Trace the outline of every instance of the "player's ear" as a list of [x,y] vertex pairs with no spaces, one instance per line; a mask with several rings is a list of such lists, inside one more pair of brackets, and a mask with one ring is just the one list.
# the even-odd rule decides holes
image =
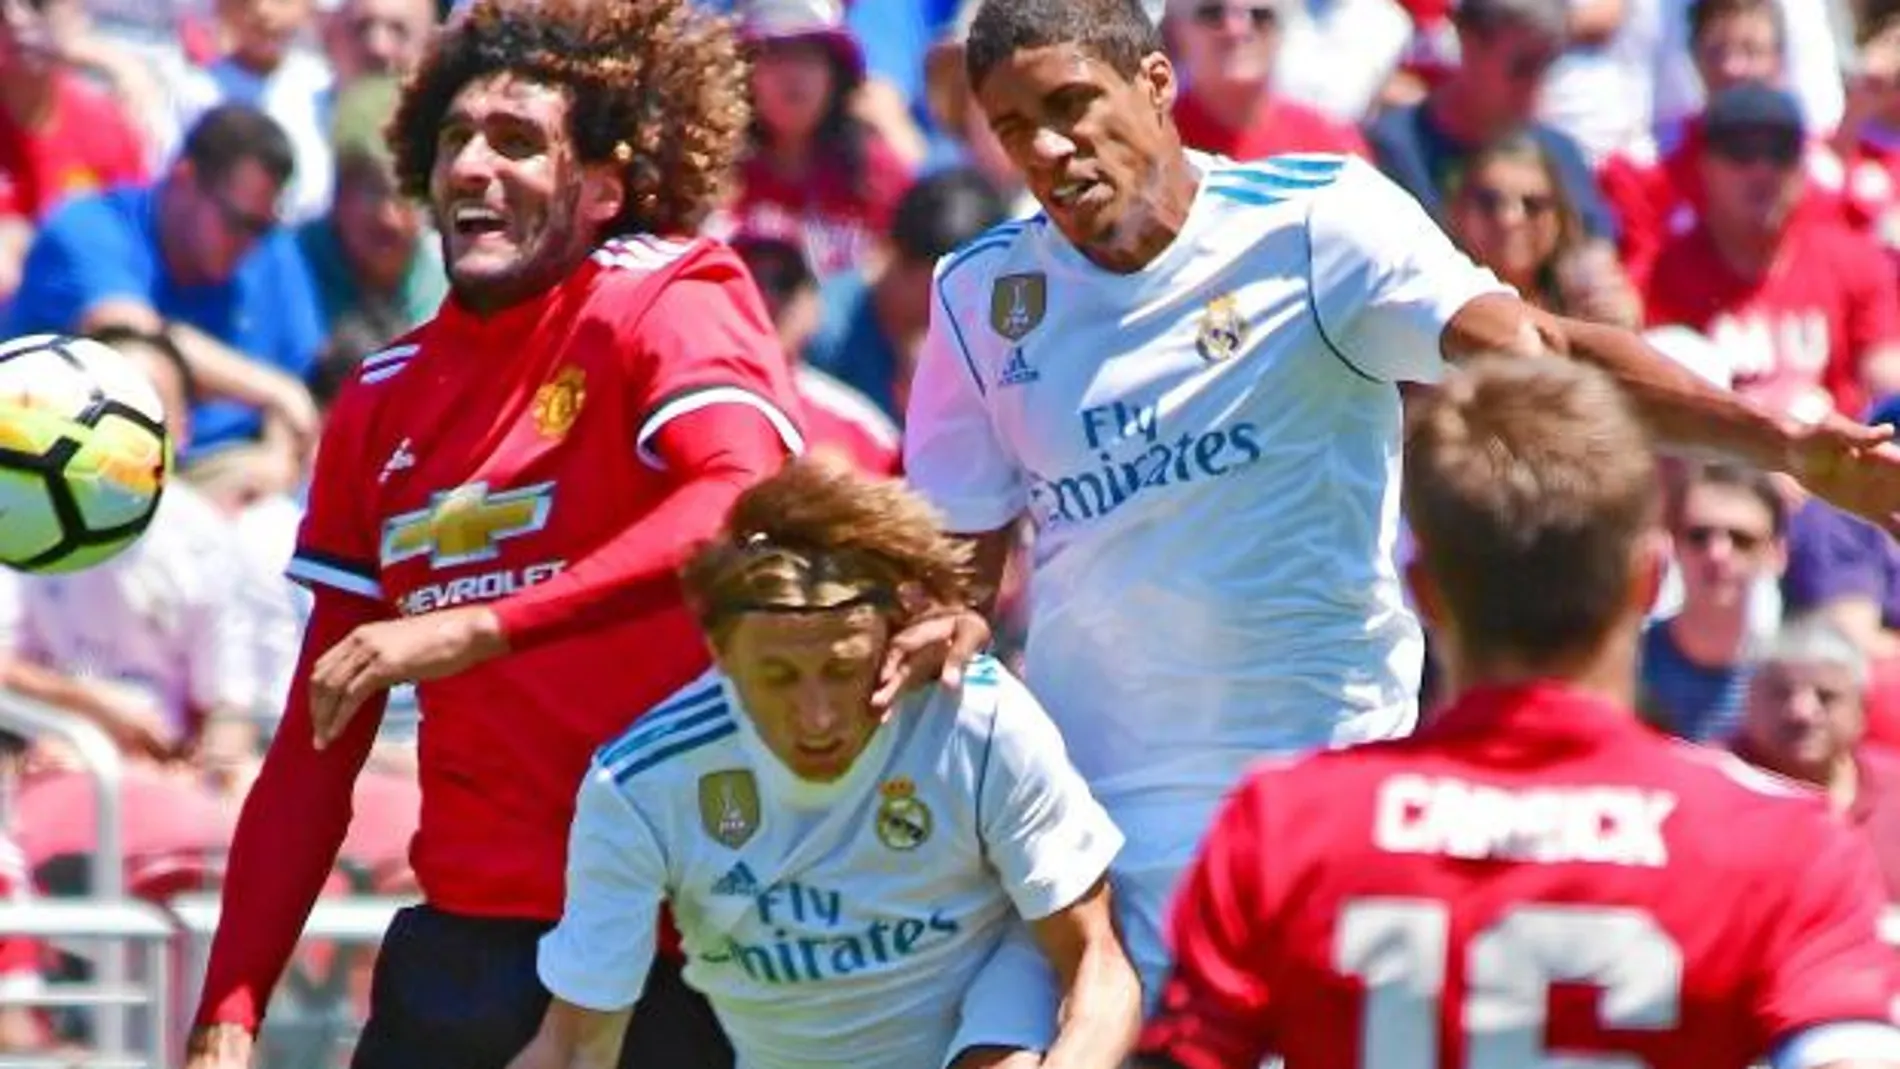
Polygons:
[[625,203],[626,189],[621,168],[616,164],[598,164],[585,167],[582,172],[582,192],[580,210],[584,221],[596,227],[608,223],[620,214]]
[[1137,74],[1137,80],[1158,115],[1166,116],[1172,113],[1178,90],[1178,81],[1171,62],[1163,52],[1153,52],[1142,58]]

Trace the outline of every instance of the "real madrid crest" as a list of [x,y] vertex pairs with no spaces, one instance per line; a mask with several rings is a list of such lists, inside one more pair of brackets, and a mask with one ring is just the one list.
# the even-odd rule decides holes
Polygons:
[[533,398],[532,415],[537,429],[542,436],[557,439],[565,436],[574,424],[584,403],[586,394],[584,373],[578,368],[570,366],[560,370],[554,378],[540,387]]
[[927,806],[917,798],[915,784],[907,777],[900,776],[884,782],[879,788],[882,798],[876,815],[875,828],[877,836],[886,847],[898,851],[911,851],[927,840],[932,830],[933,818]]
[[731,849],[737,849],[752,837],[760,824],[760,804],[756,781],[751,770],[730,769],[706,774],[699,779],[698,800],[703,831],[710,837]]
[[1210,363],[1221,363],[1235,355],[1244,343],[1248,333],[1248,324],[1239,312],[1236,300],[1231,294],[1223,294],[1209,301],[1203,312],[1196,341],[1196,347],[1201,356]]

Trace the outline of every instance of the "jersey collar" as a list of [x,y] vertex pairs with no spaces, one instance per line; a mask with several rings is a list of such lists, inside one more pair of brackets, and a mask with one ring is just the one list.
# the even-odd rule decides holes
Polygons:
[[553,313],[587,291],[597,267],[591,259],[584,261],[556,284],[529,298],[487,316],[478,315],[458,300],[452,286],[437,315],[439,324],[456,333],[498,335],[518,335],[530,333]]
[[1418,733],[1421,738],[1451,743],[1465,741],[1507,744],[1516,739],[1534,744],[1541,755],[1552,744],[1587,749],[1629,738],[1656,736],[1653,730],[1641,722],[1632,710],[1561,680],[1549,679],[1514,685],[1474,688],[1449,706],[1427,716]]

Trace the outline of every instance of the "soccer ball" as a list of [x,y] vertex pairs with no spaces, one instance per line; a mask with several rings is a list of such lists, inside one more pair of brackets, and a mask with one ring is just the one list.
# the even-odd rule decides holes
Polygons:
[[82,338],[36,334],[0,344],[0,563],[25,572],[56,573],[80,570],[109,559],[135,541],[151,522],[171,467],[172,451],[157,390],[135,365],[105,345]]

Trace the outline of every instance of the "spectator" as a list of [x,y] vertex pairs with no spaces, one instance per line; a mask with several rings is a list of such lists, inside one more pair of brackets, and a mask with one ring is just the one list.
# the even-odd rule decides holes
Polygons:
[[1324,152],[1370,156],[1359,132],[1270,88],[1285,37],[1284,22],[1299,0],[1170,0],[1163,26],[1182,85],[1173,112],[1183,140],[1189,147],[1239,160],[1250,160],[1290,152]]
[[896,420],[904,410],[917,351],[931,317],[931,278],[938,259],[1002,221],[1005,215],[1003,200],[976,172],[967,169],[941,172],[918,182],[898,204],[892,220],[882,265],[875,273],[850,272],[824,282],[821,328],[804,353],[809,363],[871,398]]
[[116,326],[153,334],[166,328],[183,350],[205,399],[192,412],[196,451],[262,435],[273,447],[288,480],[307,439],[315,434],[315,412],[301,382],[323,338],[311,284],[292,237],[278,229],[275,204],[293,168],[289,144],[277,124],[248,106],[228,105],[208,112],[188,136],[183,153],[155,185],[126,187],[72,201],[46,220],[29,251],[24,281],[7,318],[7,334],[90,332]]
[[1870,15],[1862,30],[1859,62],[1851,78],[1846,110],[1841,125],[1830,141],[1842,164],[1844,204],[1849,219],[1875,237],[1893,255],[1900,257],[1900,8],[1891,8],[1881,15]]
[[1655,82],[1663,45],[1662,0],[1573,0],[1568,6],[1568,47],[1548,74],[1538,108],[1538,118],[1575,139],[1594,167],[1617,153],[1628,152],[1645,159],[1655,158],[1654,113]]
[[393,77],[375,76],[357,81],[339,95],[335,117],[336,199],[328,215],[299,227],[297,241],[316,288],[328,335],[352,322],[365,326],[378,347],[431,317],[447,294],[447,280],[437,239],[424,226],[419,208],[400,194],[393,167],[393,156],[382,133],[397,103],[399,88]]
[[405,75],[417,65],[437,21],[436,5],[430,0],[344,0],[322,18],[323,41],[339,92],[357,80],[370,77]]
[[865,79],[860,47],[844,25],[837,0],[753,0],[745,7],[744,34],[753,56],[751,96],[756,115],[748,137],[748,153],[740,166],[738,199],[726,232],[779,231],[794,225],[806,238],[808,259],[822,278],[858,267],[889,220],[897,201],[910,181],[909,169],[876,131],[853,115],[853,96]]
[[36,225],[56,205],[69,196],[145,179],[144,150],[137,132],[113,101],[68,65],[54,20],[45,12],[48,6],[72,5],[77,0],[0,0],[0,302],[4,302],[18,286],[21,268]]
[[1757,658],[1735,751],[1752,763],[1821,790],[1837,814],[1867,835],[1881,867],[1889,898],[1900,899],[1900,755],[1863,741],[1864,719],[1860,696],[1869,672],[1863,652],[1842,632],[1825,621],[1811,618],[1786,626]]
[[[1663,244],[1693,227],[1703,207],[1703,174],[1706,140],[1702,111],[1685,118],[1670,135],[1668,151],[1658,163],[1646,155],[1620,154],[1604,161],[1597,177],[1620,222],[1619,247],[1631,275],[1643,286]],[[1780,86],[1785,76],[1782,42],[1785,35],[1783,15],[1775,0],[1700,0],[1687,14],[1696,68],[1711,100],[1738,85],[1760,83]],[[1842,163],[1824,143],[1811,140],[1802,158],[1807,184],[1800,210],[1834,218],[1842,216]]]
[[[233,790],[249,780],[244,768],[260,754],[255,716],[259,700],[250,635],[238,599],[247,577],[225,521],[184,482],[168,484],[149,530],[121,555],[77,573],[20,577],[16,624],[7,656],[17,659],[8,685],[91,718],[117,742],[129,758],[167,763],[192,753],[209,780]],[[179,443],[189,442],[191,382],[181,353],[161,335],[145,336],[115,329],[98,337],[149,374],[167,413],[167,430]]]
[[1786,561],[1784,504],[1773,484],[1761,473],[1724,464],[1693,466],[1675,485],[1668,519],[1684,596],[1678,613],[1649,624],[1642,637],[1641,683],[1646,711],[1664,730],[1693,741],[1727,741],[1740,720],[1748,673],[1747,651],[1762,623],[1771,631],[1776,622],[1753,619],[1754,592],[1760,583],[1777,579]]
[[[25,1004],[27,998],[42,992],[42,948],[32,939],[0,933],[0,1055],[33,1053],[45,1048],[49,1035],[41,1016]],[[0,903],[19,904],[31,899],[32,884],[24,855],[10,839],[5,817],[24,739],[0,731]]]
[[299,43],[312,24],[312,0],[217,0],[217,14],[229,47],[225,54],[188,76],[180,89],[179,129],[189,129],[205,111],[222,104],[239,103],[264,111],[282,127],[293,149],[295,168],[281,204],[286,218],[296,224],[318,216],[330,206],[334,166],[328,141],[326,115],[333,75],[320,55]]
[[890,417],[860,392],[798,358],[818,328],[822,308],[817,281],[805,259],[801,242],[787,238],[741,235],[732,243],[760,289],[791,365],[793,386],[804,408],[802,423],[811,451],[836,453],[860,470],[873,475],[896,475],[900,466],[897,427]]
[[1614,238],[1616,223],[1601,198],[1581,149],[1567,136],[1534,120],[1533,115],[1545,75],[1568,41],[1566,0],[1464,0],[1454,14],[1462,56],[1459,68],[1417,105],[1385,111],[1368,129],[1367,138],[1381,168],[1443,222],[1444,190],[1476,149],[1513,133],[1526,132],[1540,142],[1590,237]]
[[[1831,132],[1842,116],[1844,93],[1838,49],[1823,0],[1770,0],[1778,27],[1772,60],[1784,73],[1785,85],[1798,101],[1808,129]],[[1685,121],[1700,112],[1719,87],[1702,81],[1710,60],[1701,53],[1710,42],[1696,42],[1695,28],[1707,7],[1722,8],[1732,6],[1723,0],[1662,0],[1664,43],[1660,54],[1664,62],[1657,78],[1656,118],[1660,143],[1665,152],[1673,147]],[[1724,42],[1722,50],[1735,49],[1733,56],[1717,57],[1717,63],[1734,65],[1730,81],[1755,80],[1761,75],[1747,72],[1753,66],[1770,60],[1762,37],[1754,36]]]
[[[1363,122],[1401,61],[1414,28],[1403,6],[1393,0],[1270,0],[1281,8],[1286,45],[1275,67],[1275,85],[1279,96],[1312,108],[1340,123]],[[1261,0],[1238,0],[1253,5]]]
[[965,62],[965,45],[969,24],[978,6],[978,0],[966,0],[949,33],[932,48],[926,59],[926,105],[937,135],[926,163],[931,171],[964,166],[972,167],[1003,195],[1013,217],[1027,217],[1040,210],[1021,173],[996,138],[970,88]]
[[1527,301],[1550,312],[1634,329],[1641,323],[1641,301],[1619,266],[1609,243],[1586,237],[1552,162],[1537,139],[1520,133],[1473,152],[1467,167],[1453,179],[1448,194],[1447,229],[1469,254],[1515,288]]
[[1797,104],[1785,90],[1745,83],[1715,96],[1704,122],[1703,188],[1706,207],[1696,227],[1663,246],[1645,296],[1651,326],[1679,324],[1704,333],[1733,360],[1736,390],[1775,411],[1812,421],[1834,411],[1856,417],[1900,383],[1895,279],[1890,265],[1874,242],[1831,219],[1796,210],[1804,191],[1801,161],[1805,136]]

